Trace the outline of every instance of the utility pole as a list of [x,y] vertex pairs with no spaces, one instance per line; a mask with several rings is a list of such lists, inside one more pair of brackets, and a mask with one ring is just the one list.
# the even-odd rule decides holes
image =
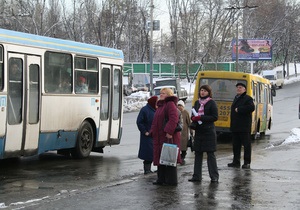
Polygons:
[[236,46],[236,72],[238,72],[238,68],[239,56],[239,50],[238,45],[239,47],[238,34],[238,17],[237,15],[236,26],[236,38],[235,42]]
[[151,0],[150,11],[150,17],[151,15],[150,20],[151,18],[150,23],[150,47],[149,52],[150,68],[150,96],[152,96],[153,88],[153,10],[154,6],[153,4],[153,0]]
[[[235,38],[236,54],[236,72],[238,72],[238,68],[239,56],[238,41],[239,43],[238,38],[238,18],[239,14],[237,14],[236,25],[236,33]],[[248,6],[246,3],[246,5],[241,7],[239,6],[232,6],[224,9],[229,10],[230,10],[231,13],[233,10],[237,10],[250,9],[258,7],[258,6],[254,5],[256,6]]]

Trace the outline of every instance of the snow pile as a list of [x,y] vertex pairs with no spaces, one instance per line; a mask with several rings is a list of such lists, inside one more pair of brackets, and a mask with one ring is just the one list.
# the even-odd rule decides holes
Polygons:
[[5,206],[5,203],[0,203],[0,210],[2,208],[6,208],[8,206]]
[[124,98],[124,102],[123,109],[124,113],[128,112],[137,111],[141,109],[141,108],[147,104],[147,101],[150,96],[150,93],[145,91],[138,91],[140,92],[133,93],[129,96],[125,96]]
[[284,144],[282,145],[292,143],[299,142],[300,142],[300,129],[298,128],[293,128],[290,132],[290,136],[287,138],[285,140],[282,144]]

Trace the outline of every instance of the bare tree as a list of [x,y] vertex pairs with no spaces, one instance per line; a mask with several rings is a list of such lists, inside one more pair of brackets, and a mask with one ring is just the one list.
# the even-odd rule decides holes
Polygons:
[[[255,70],[259,70],[280,64],[285,66],[289,76],[288,63],[299,61],[300,44],[299,40],[300,20],[296,17],[300,16],[300,3],[294,0],[191,0],[167,0],[167,6],[169,11],[170,33],[162,33],[160,37],[155,37],[153,55],[154,61],[171,62],[178,64],[183,64],[184,68],[178,70],[189,75],[189,67],[191,63],[221,62],[231,61],[231,42],[235,35],[237,22],[239,35],[248,38],[263,38],[272,39],[273,62],[257,62]],[[122,49],[125,55],[125,62],[149,62],[149,31],[146,26],[149,20],[150,0],[73,0],[69,1],[63,0],[0,0],[0,8],[1,14],[0,27],[18,31],[55,37]],[[255,10],[225,10],[231,6],[240,7],[258,5]]]

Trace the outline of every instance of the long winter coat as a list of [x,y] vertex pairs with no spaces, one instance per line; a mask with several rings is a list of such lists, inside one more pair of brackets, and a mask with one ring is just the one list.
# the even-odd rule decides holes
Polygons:
[[191,123],[190,115],[188,111],[184,109],[181,113],[182,117],[183,124],[183,128],[181,132],[181,143],[180,147],[181,151],[187,151],[187,145],[189,137],[189,127]]
[[155,109],[148,104],[142,108],[139,113],[136,122],[138,128],[140,132],[140,143],[139,147],[138,158],[148,161],[153,161],[153,138],[150,136],[146,136],[145,133],[148,132],[150,133],[150,131],[155,112]]
[[[233,132],[251,132],[252,117],[252,113],[255,109],[254,103],[253,102],[253,98],[247,95],[246,96],[246,92],[239,96],[240,97],[235,97],[235,98],[231,106],[231,111],[230,118],[231,116],[230,130]],[[235,111],[236,107],[238,110],[238,112]]]
[[[157,166],[159,163],[160,155],[162,148],[163,143],[173,143],[177,145],[180,149],[180,132],[175,132],[179,118],[177,108],[177,104],[178,98],[175,96],[170,96],[165,98],[165,100],[158,100],[157,105],[158,107],[155,113],[155,115],[152,124],[151,130],[151,134],[153,138],[153,164]],[[169,141],[166,137],[166,133],[168,133],[173,136],[172,142]],[[180,155],[179,156],[180,151],[178,151],[178,157],[177,162],[181,164],[181,160]],[[164,127],[164,121],[166,117],[167,116],[169,120],[168,121]]]
[[[209,100],[204,106],[204,115],[201,115],[201,119],[202,123],[200,126],[197,122],[197,126],[195,131],[194,146],[194,151],[207,152],[212,152],[216,151],[217,147],[217,140],[215,127],[214,122],[218,120],[218,111],[217,106],[214,100]],[[193,107],[197,112],[200,106],[199,100],[197,100],[194,105]]]

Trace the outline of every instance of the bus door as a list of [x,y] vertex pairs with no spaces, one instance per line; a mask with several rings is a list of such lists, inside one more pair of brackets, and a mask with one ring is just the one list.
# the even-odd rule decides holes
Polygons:
[[113,79],[112,88],[113,92],[112,97],[112,119],[111,124],[110,143],[113,144],[118,144],[120,143],[121,133],[120,126],[121,128],[121,118],[123,110],[122,87],[122,78],[121,67],[114,66],[113,69]]
[[259,102],[260,104],[259,95],[260,95],[259,92],[259,87],[257,83],[254,83],[252,80],[252,95],[255,107],[255,109],[253,113],[252,114],[252,124],[251,133],[253,137],[254,135],[256,139],[256,135],[258,131],[257,130],[257,124],[258,112]]
[[4,156],[9,156],[10,151],[21,155],[32,155],[37,153],[39,129],[39,121],[40,81],[40,57],[36,56],[25,56],[25,55],[9,53],[8,60],[8,74],[7,107],[7,123],[5,148],[5,152]]
[[101,74],[101,95],[100,116],[99,141],[108,141],[108,143],[112,145],[115,144],[119,144],[120,140],[119,138],[120,134],[119,126],[121,122],[122,104],[121,98],[122,96],[121,69],[119,69],[109,65],[102,65]]
[[267,129],[268,115],[268,90],[267,85],[263,84],[265,85],[262,85],[263,91],[262,89],[263,97],[263,109],[262,113],[261,126],[264,133]]

